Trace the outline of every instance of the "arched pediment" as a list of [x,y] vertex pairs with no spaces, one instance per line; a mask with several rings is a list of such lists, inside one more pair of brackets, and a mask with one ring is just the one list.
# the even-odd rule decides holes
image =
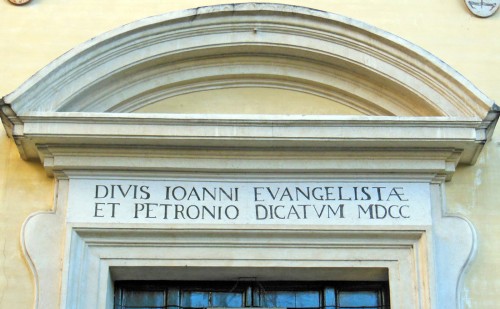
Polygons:
[[[396,36],[355,20],[322,11],[288,5],[247,3],[203,7],[147,18],[121,27],[92,39],[58,58],[0,101],[2,119],[9,135],[14,137],[24,159],[40,158],[47,165],[56,145],[65,149],[85,145],[122,147],[133,143],[147,147],[298,147],[306,148],[310,146],[331,149],[375,149],[384,148],[398,150],[407,149],[447,149],[446,162],[473,163],[498,116],[494,103],[457,72],[426,51]],[[321,97],[343,105],[365,116],[307,115],[285,116],[199,115],[183,116],[168,114],[149,115],[130,113],[172,97],[208,90],[244,87],[271,88],[297,91]]]
[[370,115],[401,116],[460,116],[484,118],[493,103],[464,78],[437,58],[420,48],[400,38],[360,22],[330,13],[299,7],[275,4],[236,4],[204,7],[147,18],[101,35],[77,47],[53,62],[4,99],[17,114],[32,112],[129,112],[171,96],[204,90],[231,87],[272,87],[306,92],[334,100]]

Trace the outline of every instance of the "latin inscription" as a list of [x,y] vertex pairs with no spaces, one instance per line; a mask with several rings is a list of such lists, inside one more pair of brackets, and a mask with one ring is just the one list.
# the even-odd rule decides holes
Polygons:
[[237,183],[209,181],[162,181],[88,180],[78,179],[70,181],[70,199],[68,215],[68,222],[140,223],[184,224],[188,223],[209,224],[311,224],[348,225],[359,224],[386,225],[430,224],[430,208],[428,184],[409,183],[397,184],[303,182],[299,183]]

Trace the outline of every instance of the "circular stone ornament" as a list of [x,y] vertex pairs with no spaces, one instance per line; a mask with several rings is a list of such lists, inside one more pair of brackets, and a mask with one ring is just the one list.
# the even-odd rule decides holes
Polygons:
[[500,4],[500,0],[465,0],[465,2],[470,11],[476,16],[485,18],[493,15],[497,10]]
[[9,2],[15,5],[23,5],[28,3],[32,0],[9,0]]

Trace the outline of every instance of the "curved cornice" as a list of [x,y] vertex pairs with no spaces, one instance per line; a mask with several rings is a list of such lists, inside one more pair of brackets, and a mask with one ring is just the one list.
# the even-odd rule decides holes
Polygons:
[[462,76],[437,58],[420,48],[396,36],[355,20],[326,12],[288,5],[247,3],[210,6],[176,12],[148,18],[129,24],[99,36],[77,47],[44,68],[3,100],[18,115],[35,112],[131,112],[141,107],[175,95],[214,88],[256,86],[292,89],[326,97],[370,115],[423,116],[459,116],[484,118],[494,103]]
[[[103,157],[111,148],[118,157],[136,157],[142,163],[147,150],[165,152],[178,148],[220,149],[275,150],[306,151],[311,147],[320,147],[341,161],[347,151],[357,165],[367,164],[359,171],[392,173],[405,170],[404,165],[387,164],[391,168],[385,169],[373,165],[371,154],[383,153],[380,158],[405,158],[413,163],[421,150],[441,163],[416,170],[450,177],[457,163],[473,164],[497,121],[499,111],[495,104],[457,72],[424,50],[398,37],[357,21],[329,13],[295,6],[247,3],[196,8],[143,19],[102,35],[77,47],[50,64],[0,101],[0,116],[9,136],[13,137],[24,159],[42,159],[49,172],[81,167],[72,163],[88,161],[77,159],[79,153],[92,157]],[[228,87],[272,87],[304,92],[324,97],[358,110],[366,116],[342,117],[334,115],[305,116],[267,115],[187,115],[130,113],[142,107],[179,94]],[[143,149],[140,154],[127,153],[130,148]],[[64,158],[72,158],[71,164],[60,164]],[[102,169],[89,163],[89,168]]]

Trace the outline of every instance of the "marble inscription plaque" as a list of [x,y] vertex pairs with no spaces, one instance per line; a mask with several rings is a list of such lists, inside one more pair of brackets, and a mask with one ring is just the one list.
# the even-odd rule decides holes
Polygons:
[[212,180],[192,181],[186,180],[109,180],[70,179],[69,204],[67,223],[113,223],[164,224],[168,225],[185,224],[258,224],[316,225],[431,225],[429,183],[345,182],[311,181],[277,182],[270,181],[240,182]]

